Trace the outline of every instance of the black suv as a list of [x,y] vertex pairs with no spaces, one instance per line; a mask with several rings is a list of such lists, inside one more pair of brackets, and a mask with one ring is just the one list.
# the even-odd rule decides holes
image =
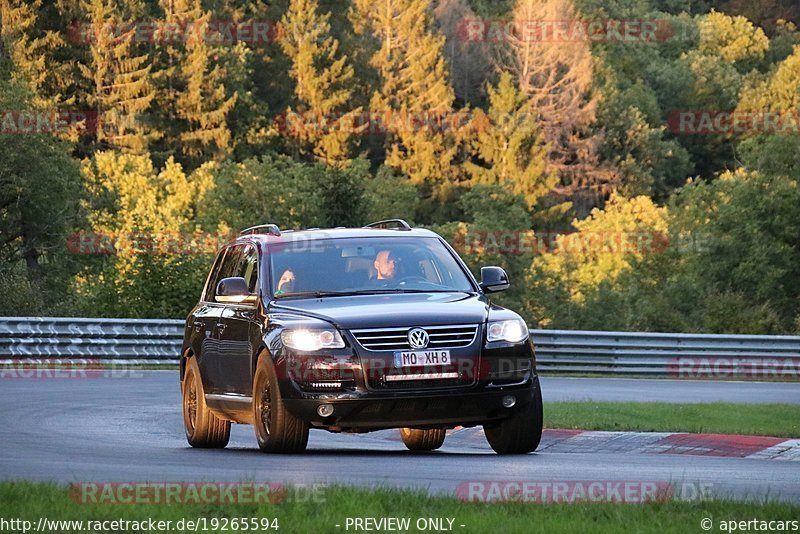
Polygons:
[[516,313],[491,303],[487,295],[508,288],[507,274],[500,267],[483,267],[479,284],[451,246],[435,232],[412,228],[403,220],[389,220],[358,228],[314,229],[282,232],[273,224],[246,229],[217,255],[199,302],[187,318],[180,368],[185,430],[189,443],[195,447],[226,447],[232,422],[253,424],[260,448],[267,452],[302,452],[306,447],[310,427],[336,432],[365,432],[398,427],[403,441],[410,450],[434,450],[443,444],[446,429],[482,425],[489,444],[498,453],[529,453],[539,446],[542,428],[542,401],[533,350],[525,322]]

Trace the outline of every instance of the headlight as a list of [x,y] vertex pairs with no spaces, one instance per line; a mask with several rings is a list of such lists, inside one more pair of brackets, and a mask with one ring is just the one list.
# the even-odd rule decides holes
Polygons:
[[305,351],[315,351],[323,349],[333,349],[344,348],[345,344],[340,334],[334,327],[330,329],[290,329],[282,331],[281,338],[285,346],[296,350]]
[[503,341],[513,343],[517,343],[526,339],[529,335],[527,326],[523,320],[519,319],[513,319],[515,320],[497,321],[488,322],[487,339],[488,342]]

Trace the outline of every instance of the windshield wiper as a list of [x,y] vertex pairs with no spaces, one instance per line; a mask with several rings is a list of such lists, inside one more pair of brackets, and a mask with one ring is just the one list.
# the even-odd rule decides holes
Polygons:
[[361,294],[360,292],[350,291],[307,291],[303,292],[296,292],[280,294],[275,296],[276,299],[280,299],[296,297],[298,298],[307,297],[313,297],[317,298],[335,296],[351,296]]

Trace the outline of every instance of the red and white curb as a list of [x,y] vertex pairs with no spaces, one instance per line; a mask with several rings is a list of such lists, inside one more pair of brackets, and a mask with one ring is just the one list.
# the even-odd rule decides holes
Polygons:
[[[800,461],[800,439],[722,434],[705,434],[654,432],[587,431],[566,429],[545,429],[537,452],[560,453],[609,453],[660,454],[725,457],[793,461]],[[444,445],[485,447],[483,432],[480,428],[458,428],[448,432],[448,438]]]

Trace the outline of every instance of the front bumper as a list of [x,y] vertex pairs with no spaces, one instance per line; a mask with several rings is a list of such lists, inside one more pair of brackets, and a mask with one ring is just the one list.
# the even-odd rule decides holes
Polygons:
[[[469,346],[450,350],[453,364],[460,378],[452,380],[410,380],[386,382],[385,377],[398,374],[392,351],[366,351],[346,333],[347,347],[313,355],[293,352],[280,344],[280,350],[273,354],[282,398],[289,412],[315,426],[333,430],[364,431],[402,427],[440,427],[471,426],[496,421],[508,417],[531,402],[538,386],[533,348],[529,340],[517,344],[502,342],[486,343],[484,334],[480,332]],[[345,364],[347,372],[330,377],[308,369],[322,362]],[[331,404],[335,410],[328,418],[318,415],[317,410],[321,404]],[[512,408],[505,408],[501,401],[505,395],[515,395],[516,403]],[[323,388],[325,380],[338,386],[331,389]]]
[[[283,399],[287,408],[296,417],[310,422],[313,426],[345,431],[364,431],[403,427],[412,428],[470,426],[501,420],[524,408],[533,401],[538,383],[532,371],[525,380],[515,385],[494,386],[489,384],[474,387],[467,390],[451,391],[397,392],[390,396],[355,392],[332,394],[305,395],[305,398]],[[324,418],[318,415],[317,408],[324,403],[334,407],[333,415]],[[508,395],[513,395],[516,401],[513,407],[505,409],[501,400]]]

